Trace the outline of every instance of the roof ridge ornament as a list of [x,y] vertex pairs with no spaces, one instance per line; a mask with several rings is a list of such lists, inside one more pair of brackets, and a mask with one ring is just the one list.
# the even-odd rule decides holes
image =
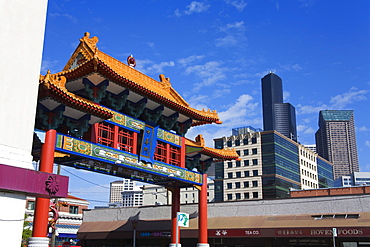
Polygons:
[[94,53],[97,53],[98,49],[96,45],[97,44],[99,40],[98,37],[94,36],[95,37],[90,38],[90,34],[89,32],[85,32],[84,35],[85,36],[81,38],[80,41],[85,43],[91,48]]

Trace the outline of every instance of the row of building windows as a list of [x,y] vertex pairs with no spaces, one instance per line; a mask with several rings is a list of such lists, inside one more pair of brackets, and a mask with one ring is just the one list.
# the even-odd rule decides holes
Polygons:
[[[241,199],[242,194],[240,193],[235,193],[235,199],[237,200],[241,200],[242,198]],[[242,199],[250,199],[250,193],[248,192],[244,193],[243,194],[244,198]],[[252,198],[257,199],[258,197],[258,192],[252,192]],[[227,200],[233,200],[233,194],[227,194]]]
[[[252,148],[250,153],[249,149],[247,149],[243,150],[243,156],[246,156],[252,154],[250,155],[254,155],[258,154],[258,150],[257,148],[253,148],[253,150]],[[241,156],[241,152],[242,151],[238,150],[236,151],[239,156]]]
[[[248,139],[237,140],[234,141],[235,146],[240,146],[242,143],[242,145],[255,144],[257,143],[257,139],[256,137],[252,137],[250,140]],[[231,144],[233,144],[231,140],[230,140],[226,142],[226,146],[228,147],[232,147],[233,145]]]
[[310,172],[303,169],[301,171],[302,176],[303,175],[309,177],[312,179],[315,179],[316,181],[317,177],[315,174],[314,174]]
[[300,164],[305,166],[308,167],[308,168],[313,170],[316,171],[317,169],[316,165],[314,165],[309,162],[305,161],[302,159],[300,160]]
[[[235,176],[236,178],[240,178],[242,177],[242,173],[241,171],[237,171],[236,173],[235,171]],[[244,171],[244,177],[250,177],[251,175],[250,176],[250,171]],[[253,170],[252,172],[252,176],[258,176],[259,174],[258,175],[258,170]],[[233,175],[232,171],[231,173],[230,171],[227,175],[228,178],[234,178]]]
[[[248,188],[250,187],[250,181],[244,181],[243,184],[243,188]],[[234,188],[239,189],[237,188],[241,188],[241,182],[235,182],[234,184]],[[252,181],[251,180],[252,184],[252,187],[258,187],[258,181],[256,180]],[[227,183],[227,189],[233,189],[233,184],[231,183]]]
[[308,152],[302,149],[300,151],[300,155],[301,155],[315,162],[316,162],[316,158],[314,154],[313,156],[310,152]]
[[[235,167],[241,167],[241,163],[243,162],[244,167],[245,166],[249,166],[250,164],[250,160],[242,160],[244,161],[235,161]],[[258,165],[258,159],[252,159],[252,162],[251,162],[253,166]],[[229,168],[233,168],[233,162],[227,162],[227,167]]]
[[302,184],[308,186],[312,188],[317,188],[317,184],[314,183],[310,181],[303,179],[302,180]]

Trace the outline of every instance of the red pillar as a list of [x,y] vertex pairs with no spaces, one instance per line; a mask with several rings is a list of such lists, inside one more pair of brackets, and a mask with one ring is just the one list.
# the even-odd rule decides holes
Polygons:
[[181,142],[182,146],[181,144],[180,157],[180,167],[185,168],[186,164],[186,152],[185,137],[181,137]]
[[[172,198],[171,213],[172,223],[171,238],[171,242],[170,246],[175,246],[177,242],[178,243],[180,247],[180,234],[179,227],[177,227],[177,212],[181,211],[180,210],[180,188],[176,187],[174,187],[172,193]],[[177,240],[176,238],[177,236]]]
[[198,208],[199,214],[198,222],[199,232],[199,237],[197,246],[200,247],[205,247],[209,246],[208,241],[208,217],[207,196],[207,174],[203,174],[203,183],[199,192],[199,205],[198,203],[199,210]]
[[[33,227],[32,237],[47,237],[48,225],[48,215],[49,211],[50,199],[40,198],[37,197],[36,200]],[[41,152],[40,164],[39,171],[50,173],[54,172],[53,171],[54,155],[56,139],[56,130],[48,130],[45,137],[45,141],[42,147]]]

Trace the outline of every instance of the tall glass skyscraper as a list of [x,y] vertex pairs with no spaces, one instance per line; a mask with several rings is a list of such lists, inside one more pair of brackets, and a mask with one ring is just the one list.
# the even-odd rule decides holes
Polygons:
[[281,78],[273,73],[271,72],[261,79],[262,89],[263,116],[264,131],[275,130],[287,137],[297,142],[296,118],[295,109],[290,103],[283,103],[283,95],[282,82]]
[[334,179],[359,171],[359,167],[354,121],[354,115],[353,110],[324,110],[319,112],[319,128],[315,135],[317,152],[320,156],[333,163]]

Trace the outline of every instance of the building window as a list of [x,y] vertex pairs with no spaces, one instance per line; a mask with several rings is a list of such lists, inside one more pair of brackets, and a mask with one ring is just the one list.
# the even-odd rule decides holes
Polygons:
[[241,172],[236,172],[236,177],[239,178],[241,177]]
[[253,198],[258,198],[258,192],[253,192]]
[[241,165],[241,161],[236,161],[236,167],[240,167]]
[[253,165],[258,165],[258,159],[253,159],[252,162]]
[[241,194],[240,193],[236,193],[235,196],[236,196],[236,200],[240,200],[241,198]]
[[35,201],[28,201],[27,206],[27,210],[35,210]]
[[248,188],[249,186],[249,181],[244,181],[244,188]]
[[69,211],[70,214],[78,214],[78,206],[70,206]]
[[228,164],[227,162],[228,168],[232,168],[232,162],[228,162]]
[[258,170],[253,170],[253,176],[258,176]]
[[240,155],[240,150],[237,150],[236,152],[238,155],[239,157]]
[[227,194],[227,200],[232,200],[232,194]]
[[248,139],[243,139],[243,145],[248,145]]
[[132,152],[133,147],[134,143],[133,132],[122,128],[119,128],[118,137],[118,149],[128,152]]
[[249,160],[244,160],[244,166],[249,166]]
[[232,189],[232,183],[227,183],[227,189]]
[[177,166],[180,166],[180,148],[175,146],[169,145],[170,147],[170,155],[169,164]]
[[240,182],[236,182],[235,184],[235,188],[240,188]]
[[159,141],[158,142],[156,148],[156,150],[154,155],[154,159],[158,161],[165,162],[167,161],[166,157],[167,153],[166,147],[166,143]]
[[252,186],[254,187],[258,187],[258,181],[252,181]]
[[252,150],[252,154],[257,154],[257,148],[253,148]]
[[251,140],[252,144],[256,144],[257,142],[257,138],[255,137],[254,136]]
[[228,178],[233,178],[233,174],[232,173],[228,173]]
[[98,130],[97,143],[107,146],[112,147],[114,147],[114,125],[105,122],[101,122],[98,126]]
[[245,157],[247,155],[249,155],[249,150],[247,148],[246,150],[243,150],[244,152]]
[[232,142],[231,141],[227,141],[227,147],[232,147]]
[[240,140],[235,140],[235,146],[240,146]]
[[244,171],[244,177],[249,177],[250,176],[250,172],[248,171]]
[[244,193],[244,199],[249,199],[249,193],[245,192],[247,193]]

